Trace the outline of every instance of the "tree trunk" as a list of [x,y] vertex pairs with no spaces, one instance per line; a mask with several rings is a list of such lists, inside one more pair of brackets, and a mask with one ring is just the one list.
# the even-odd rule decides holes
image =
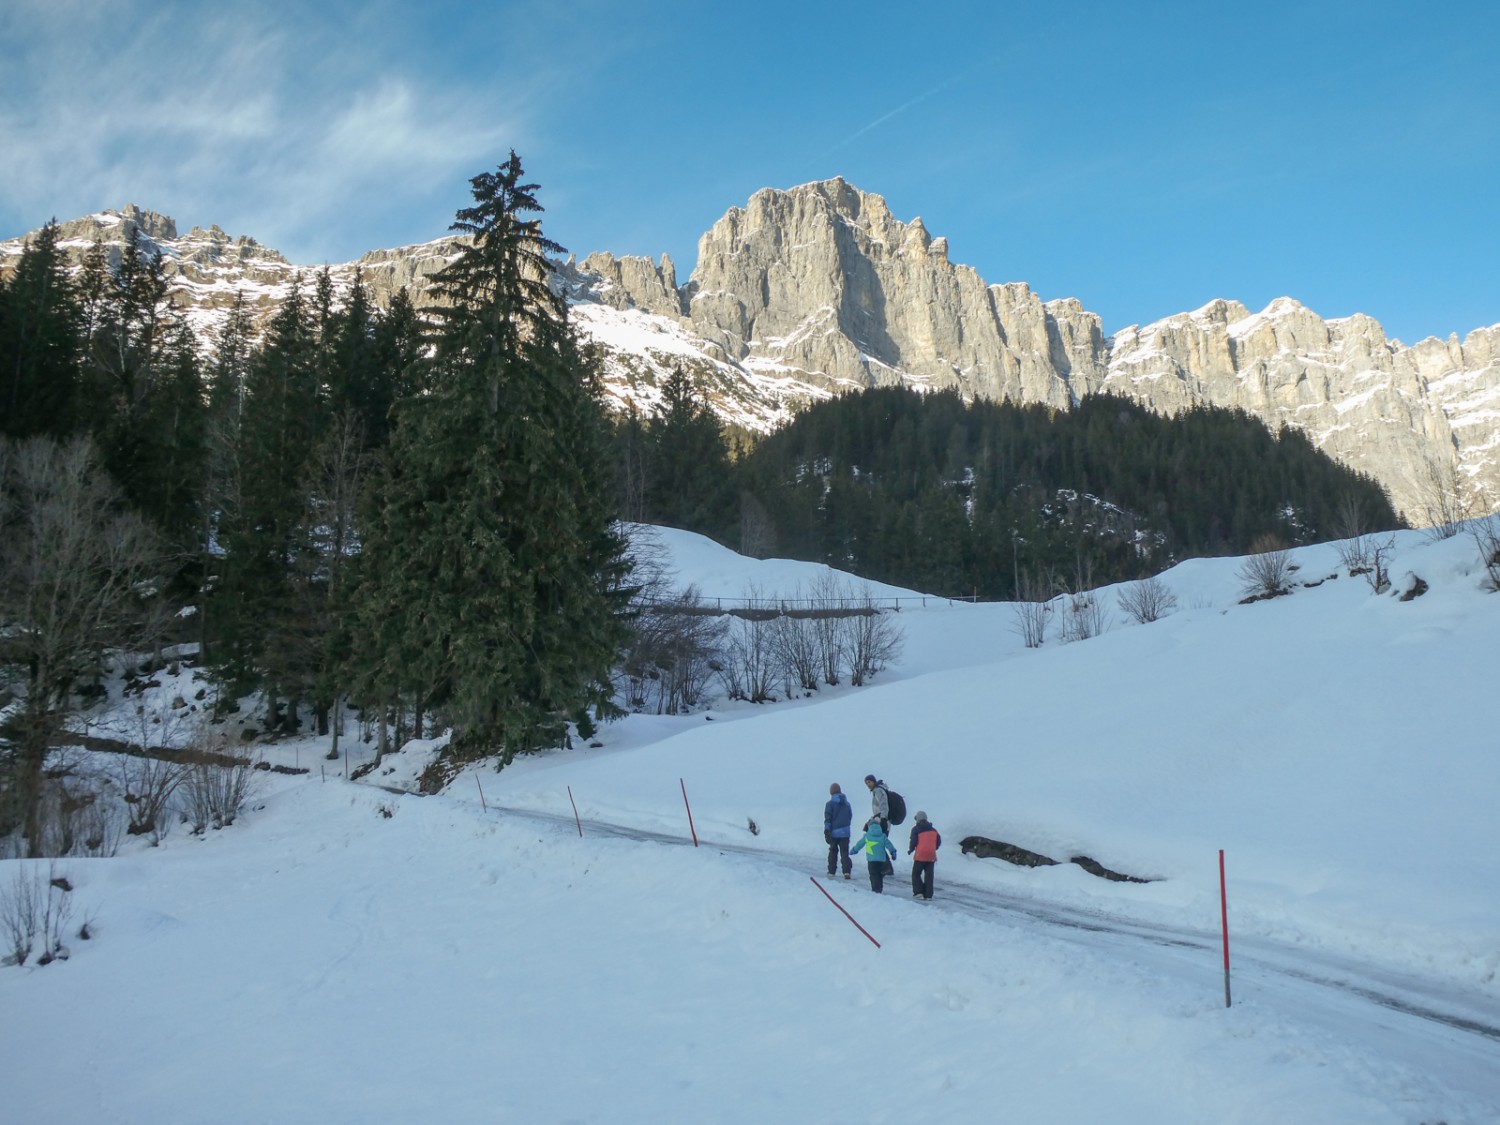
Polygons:
[[[333,703],[334,713],[334,719],[332,725],[332,738],[330,754],[330,759],[337,760],[339,753],[339,743],[342,724],[339,720],[342,712],[342,699],[336,695]],[[327,733],[328,721],[328,711],[326,707],[320,713],[319,722],[322,729],[319,733]]]

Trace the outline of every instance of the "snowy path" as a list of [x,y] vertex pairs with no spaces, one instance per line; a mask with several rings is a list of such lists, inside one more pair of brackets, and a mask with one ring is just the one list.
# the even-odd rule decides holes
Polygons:
[[[1500,1108],[1500,999],[1479,995],[1452,984],[1321,951],[1257,937],[1237,937],[1231,932],[1232,989],[1235,1006],[1269,1011],[1328,1040],[1356,1042],[1442,1091]],[[952,878],[952,864],[940,868],[939,893],[933,902],[912,909],[959,912],[977,920],[1043,931],[1047,936],[1076,944],[1081,954],[1148,977],[1213,996],[1223,995],[1222,946],[1219,932],[1167,926],[1042,902]],[[821,855],[787,853],[740,844],[701,841],[703,849],[748,858],[804,876],[818,873]],[[583,818],[584,834],[692,848],[687,836]],[[571,833],[577,831],[573,817],[526,809],[491,806],[490,814],[532,820]],[[858,912],[857,896],[865,892],[862,865],[856,862],[856,896],[839,895],[842,880],[833,886],[835,897]],[[906,877],[900,872],[887,882],[899,901],[906,897]]]

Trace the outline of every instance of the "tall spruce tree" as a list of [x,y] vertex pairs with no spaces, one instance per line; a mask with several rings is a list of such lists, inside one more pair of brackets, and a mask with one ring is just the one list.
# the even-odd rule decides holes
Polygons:
[[367,692],[402,693],[416,689],[455,726],[449,754],[462,758],[498,755],[501,762],[561,740],[567,719],[608,700],[608,673],[621,636],[623,544],[612,528],[606,421],[598,395],[597,360],[581,348],[567,322],[565,304],[549,286],[549,257],[562,251],[541,233],[535,185],[524,182],[521,161],[512,151],[508,162],[471,180],[474,206],[461,210],[452,228],[469,237],[466,247],[436,279],[446,304],[436,310],[431,383],[426,394],[403,402],[382,481],[383,503],[364,541],[360,614],[385,648],[360,678]]
[[80,313],[77,298],[57,244],[58,228],[50,221],[23,249],[14,274],[8,282],[0,281],[0,434],[18,438],[38,434],[60,437],[70,433],[77,421],[76,397],[79,379],[79,349]]
[[268,726],[281,722],[280,701],[304,696],[315,674],[309,659],[301,584],[312,569],[306,565],[305,527],[306,465],[319,435],[321,412],[318,378],[318,358],[312,316],[297,285],[267,327],[267,339],[248,365],[244,403],[220,517],[219,542],[225,553],[219,563],[213,601],[213,661],[221,678],[238,692],[259,686],[266,691]]
[[688,375],[679,366],[663,381],[661,402],[647,425],[645,520],[725,538],[737,519],[727,449],[719,421]]

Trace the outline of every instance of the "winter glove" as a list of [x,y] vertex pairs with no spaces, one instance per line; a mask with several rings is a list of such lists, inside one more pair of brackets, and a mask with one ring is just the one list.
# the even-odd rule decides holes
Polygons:
[[825,843],[830,845],[833,843],[833,839],[832,835],[830,831],[825,831],[824,835]]

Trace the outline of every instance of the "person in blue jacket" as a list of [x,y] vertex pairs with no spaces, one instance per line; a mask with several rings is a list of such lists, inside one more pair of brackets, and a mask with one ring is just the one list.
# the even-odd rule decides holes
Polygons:
[[824,838],[829,847],[827,866],[829,876],[834,877],[841,861],[844,880],[851,879],[852,863],[849,851],[852,820],[852,807],[836,781],[829,787],[830,799],[825,803],[824,818]]
[[850,847],[851,852],[865,851],[872,891],[882,894],[885,875],[893,870],[892,862],[897,854],[896,848],[885,834],[878,818],[873,818],[866,824],[864,835]]

